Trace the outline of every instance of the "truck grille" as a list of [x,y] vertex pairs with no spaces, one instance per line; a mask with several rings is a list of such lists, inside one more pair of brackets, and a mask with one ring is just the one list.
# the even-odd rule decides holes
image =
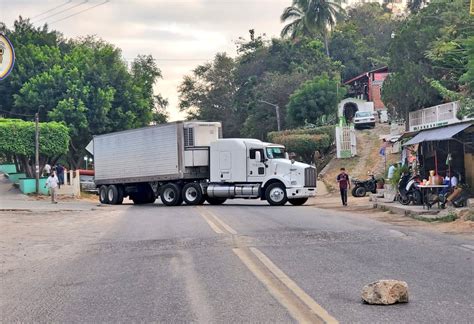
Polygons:
[[316,169],[313,167],[309,167],[305,169],[305,187],[316,187],[316,180],[317,182],[316,175]]

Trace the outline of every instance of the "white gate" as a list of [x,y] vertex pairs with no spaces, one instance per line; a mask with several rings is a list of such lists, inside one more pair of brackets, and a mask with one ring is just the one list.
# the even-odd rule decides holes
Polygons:
[[336,147],[337,151],[336,156],[338,158],[351,158],[357,154],[356,145],[356,137],[355,133],[354,126],[336,126]]

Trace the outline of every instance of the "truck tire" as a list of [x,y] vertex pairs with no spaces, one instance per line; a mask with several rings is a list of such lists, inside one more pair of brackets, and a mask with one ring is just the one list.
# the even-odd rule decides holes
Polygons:
[[172,183],[169,183],[164,185],[161,189],[160,197],[162,202],[167,206],[177,206],[181,204],[183,200],[180,187],[176,184]]
[[209,204],[214,205],[220,205],[224,203],[227,199],[228,198],[211,197],[206,197],[205,199]]
[[110,204],[114,205],[118,203],[119,197],[119,191],[116,185],[109,185],[107,189],[107,199]]
[[123,186],[119,185],[120,186],[117,186],[119,196],[118,194],[118,197],[117,204],[122,204],[124,199],[124,190]]
[[300,206],[306,203],[308,199],[309,198],[296,198],[292,199],[288,199],[289,203],[295,206]]
[[104,204],[108,204],[109,202],[107,196],[107,187],[106,185],[102,185],[99,189],[99,197],[100,203]]
[[288,200],[284,186],[280,183],[271,183],[267,188],[265,192],[265,197],[269,204],[273,206],[280,206],[284,205],[287,201]]
[[196,183],[187,183],[183,188],[182,192],[182,196],[187,205],[200,205],[205,201],[204,196],[200,185]]

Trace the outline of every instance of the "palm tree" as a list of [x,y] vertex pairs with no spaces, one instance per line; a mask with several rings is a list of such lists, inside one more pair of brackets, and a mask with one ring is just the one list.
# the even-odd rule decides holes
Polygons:
[[335,26],[336,22],[344,17],[345,12],[340,4],[340,0],[293,0],[292,6],[285,8],[280,18],[282,22],[291,21],[281,30],[281,36],[286,37],[288,36],[293,39],[303,36],[314,37],[321,36],[324,38],[326,53],[329,57],[328,38],[330,30]]

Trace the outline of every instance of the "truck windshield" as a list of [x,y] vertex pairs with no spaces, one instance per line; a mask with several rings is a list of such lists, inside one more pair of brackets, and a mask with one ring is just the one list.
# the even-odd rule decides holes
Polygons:
[[267,157],[270,159],[274,159],[285,158],[285,149],[280,147],[267,147],[266,150]]

